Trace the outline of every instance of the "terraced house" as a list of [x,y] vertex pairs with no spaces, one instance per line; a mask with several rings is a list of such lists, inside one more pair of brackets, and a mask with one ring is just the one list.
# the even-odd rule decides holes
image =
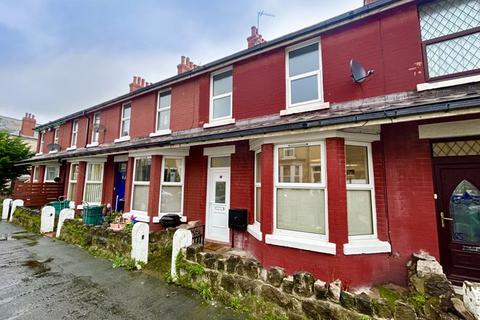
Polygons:
[[[206,240],[229,243],[234,232],[234,245],[249,251],[265,266],[283,266],[289,272],[305,270],[324,280],[341,279],[350,286],[389,281],[405,283],[404,266],[412,252],[424,250],[438,258],[452,281],[480,280],[480,5],[478,0],[381,0],[372,1],[360,8],[276,39],[265,41],[253,27],[247,49],[199,67],[183,57],[176,75],[153,84],[135,76],[128,93],[37,127],[40,137],[36,156],[28,160],[39,183],[59,180],[69,198],[79,205],[83,202],[109,204],[116,210],[132,213],[149,221],[151,228],[159,228],[158,220],[165,214],[178,214],[184,220],[201,220],[206,224]],[[246,209],[248,225],[245,231],[234,231],[227,227],[230,209]]]

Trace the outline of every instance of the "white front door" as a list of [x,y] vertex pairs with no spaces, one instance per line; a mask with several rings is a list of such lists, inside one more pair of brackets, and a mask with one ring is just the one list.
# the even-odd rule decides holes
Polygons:
[[210,168],[209,172],[207,198],[206,237],[207,239],[222,242],[230,242],[229,236],[230,236],[228,225],[228,213],[230,206],[230,168]]

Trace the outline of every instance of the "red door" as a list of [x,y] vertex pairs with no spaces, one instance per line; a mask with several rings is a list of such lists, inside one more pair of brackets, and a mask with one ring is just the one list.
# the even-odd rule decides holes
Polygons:
[[449,157],[437,160],[434,167],[435,173],[437,201],[436,202],[442,266],[449,279],[457,283],[466,280],[480,280],[480,157]]

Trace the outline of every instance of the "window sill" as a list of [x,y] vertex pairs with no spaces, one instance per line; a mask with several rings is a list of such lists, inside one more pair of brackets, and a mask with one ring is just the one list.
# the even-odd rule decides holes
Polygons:
[[310,104],[306,105],[303,105],[288,107],[285,109],[280,111],[280,116],[283,116],[293,114],[306,112],[319,110],[323,109],[327,109],[331,106],[329,102],[321,102],[319,103]]
[[118,143],[128,141],[130,140],[130,136],[125,136],[118,138],[114,140],[114,143]]
[[366,240],[350,240],[350,242],[343,245],[343,250],[345,255],[371,254],[380,253],[391,253],[391,246],[389,242],[385,241],[381,241],[377,239],[368,239]]
[[272,234],[267,234],[265,238],[265,243],[269,244],[287,247],[311,251],[323,253],[334,255],[336,254],[336,244],[320,240],[304,239],[278,235]]
[[54,154],[58,152],[58,150],[53,150],[48,152],[50,153],[48,154]]
[[204,128],[208,128],[220,126],[231,124],[233,124],[235,123],[235,119],[233,118],[231,118],[229,119],[220,120],[216,121],[212,121],[203,125]]
[[474,75],[476,76],[471,76],[454,79],[447,80],[435,82],[417,84],[417,91],[423,91],[441,88],[471,83],[476,82],[480,82],[480,75]]
[[77,149],[77,147],[76,146],[72,146],[67,148],[66,147],[66,151],[72,151]]
[[35,154],[35,156],[39,156],[43,155],[43,152],[39,152]]
[[[157,224],[160,223],[160,219],[164,216],[162,215],[166,215],[167,214],[162,214],[158,216],[152,218],[153,223]],[[180,218],[180,221],[184,223],[187,222],[187,217],[179,214]]]
[[99,143],[98,142],[94,142],[86,145],[87,148],[99,146]]
[[151,133],[150,132],[149,137],[155,137],[165,135],[171,134],[171,130],[169,129],[163,129],[165,130],[160,130],[153,133]]
[[259,241],[263,241],[263,235],[260,229],[260,225],[258,224],[251,224],[253,225],[248,225],[247,228],[248,233],[249,233],[255,238]]

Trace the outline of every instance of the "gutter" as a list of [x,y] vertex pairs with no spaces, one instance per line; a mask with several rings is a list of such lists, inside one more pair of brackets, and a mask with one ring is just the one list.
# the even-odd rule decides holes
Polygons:
[[347,12],[316,24],[255,46],[238,52],[181,74],[162,80],[151,85],[123,95],[63,117],[45,124],[35,127],[34,130],[40,131],[83,115],[85,113],[91,113],[118,103],[126,101],[141,95],[167,87],[184,80],[192,78],[222,67],[230,65],[234,63],[272,50],[281,47],[315,36],[327,31],[364,18],[371,15],[408,3],[413,2],[413,0],[378,0],[372,3]]
[[[480,97],[475,98],[446,102],[394,108],[387,110],[369,112],[353,115],[335,117],[323,119],[309,120],[278,125],[241,130],[207,135],[200,135],[187,138],[182,138],[155,142],[147,141],[132,145],[109,148],[102,148],[99,150],[87,150],[69,155],[60,155],[47,159],[38,159],[38,162],[58,159],[63,159],[94,155],[118,153],[124,153],[132,150],[149,148],[154,147],[167,147],[183,145],[187,144],[191,145],[196,144],[224,142],[227,140],[239,140],[242,138],[261,138],[263,135],[288,131],[305,130],[316,128],[321,128],[325,129],[339,125],[356,124],[367,125],[390,123],[404,121],[410,121],[401,119],[411,116],[420,116],[435,113],[443,113],[447,116],[452,116],[451,112],[463,110],[476,107],[479,108],[475,113],[480,113]],[[17,164],[33,163],[37,162],[27,159]],[[368,123],[376,120],[378,123]]]

